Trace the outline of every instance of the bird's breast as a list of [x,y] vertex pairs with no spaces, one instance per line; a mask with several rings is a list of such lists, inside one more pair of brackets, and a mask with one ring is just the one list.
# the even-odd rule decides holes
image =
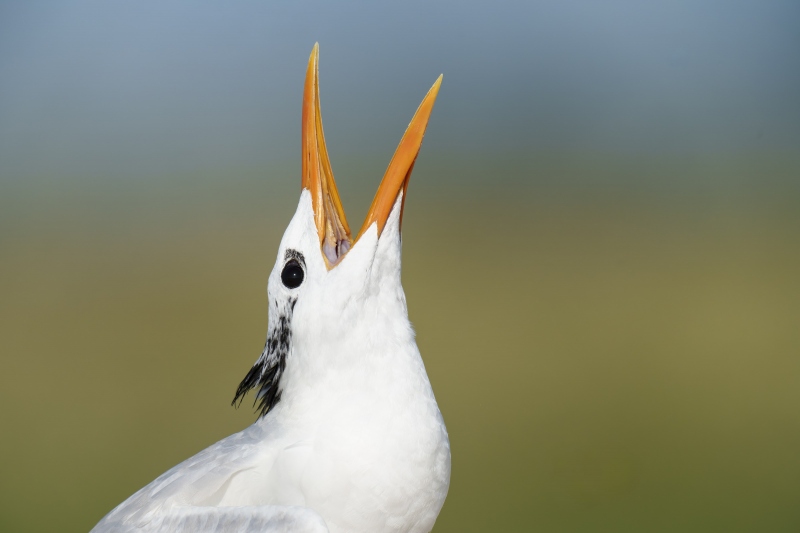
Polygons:
[[450,464],[449,441],[442,417],[424,370],[399,375],[375,373],[320,384],[304,398],[286,397],[269,416],[275,415],[274,423],[290,429],[269,470],[270,503],[310,506],[324,517],[333,531],[429,531],[440,509],[449,486]]

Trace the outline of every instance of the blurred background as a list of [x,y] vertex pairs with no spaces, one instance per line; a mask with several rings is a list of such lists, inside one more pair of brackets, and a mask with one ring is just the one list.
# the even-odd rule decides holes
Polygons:
[[404,283],[419,344],[452,438],[452,488],[434,531],[651,532],[800,531],[800,4],[793,1],[631,1],[361,2],[33,1],[0,2],[0,530],[12,532],[85,532],[115,505],[173,465],[256,419],[246,401],[238,411],[229,406],[235,389],[262,349],[267,323],[266,284],[279,240],[299,198],[301,93],[307,58],[315,41],[321,43],[321,94],[328,145],[351,225],[358,227],[400,137],[422,97],[441,72],[445,79],[411,183],[404,224]]

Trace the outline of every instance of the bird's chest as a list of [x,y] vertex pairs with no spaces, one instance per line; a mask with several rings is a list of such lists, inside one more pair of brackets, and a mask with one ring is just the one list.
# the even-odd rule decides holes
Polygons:
[[[405,401],[389,394],[382,396],[369,395],[369,399],[355,395],[340,397],[337,403],[308,417],[315,421],[296,446],[288,448],[276,458],[275,473],[291,470],[294,478],[289,484],[285,475],[279,484],[283,493],[301,501],[283,502],[310,506],[320,512],[334,531],[411,531],[409,524],[423,522],[426,515],[436,516],[446,494],[450,468],[449,444],[441,416],[432,395],[417,396]],[[287,485],[294,487],[287,492]]]

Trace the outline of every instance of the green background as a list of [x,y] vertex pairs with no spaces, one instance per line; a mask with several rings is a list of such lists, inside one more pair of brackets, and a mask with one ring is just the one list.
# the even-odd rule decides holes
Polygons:
[[171,466],[255,420],[252,409],[229,407],[235,388],[260,353],[267,325],[266,283],[281,236],[298,200],[300,93],[305,62],[315,39],[321,41],[321,90],[331,157],[351,224],[358,227],[390,156],[416,105],[441,70],[445,80],[410,187],[404,220],[403,281],[421,352],[451,436],[453,468],[450,492],[434,531],[640,532],[799,531],[800,519],[800,128],[797,8],[785,2],[719,4],[709,1],[648,9],[613,1],[599,11],[588,3],[471,5],[376,7],[347,2],[339,13],[318,5],[161,7],[156,3],[100,8],[100,4],[4,4],[0,35],[0,519],[0,531],[87,531],[110,509]]

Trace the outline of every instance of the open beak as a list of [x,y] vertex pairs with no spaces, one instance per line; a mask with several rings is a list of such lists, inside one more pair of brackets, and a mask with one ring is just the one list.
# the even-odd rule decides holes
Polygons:
[[310,57],[305,82],[302,117],[302,187],[311,193],[315,224],[318,232],[322,254],[328,268],[333,268],[362,235],[373,223],[377,224],[378,235],[381,234],[399,194],[403,191],[400,219],[405,201],[405,193],[416,158],[419,152],[430,115],[443,77],[438,78],[421,103],[404,134],[383,178],[361,229],[356,238],[352,238],[333,175],[325,143],[320,108],[318,74],[319,45],[315,44]]

